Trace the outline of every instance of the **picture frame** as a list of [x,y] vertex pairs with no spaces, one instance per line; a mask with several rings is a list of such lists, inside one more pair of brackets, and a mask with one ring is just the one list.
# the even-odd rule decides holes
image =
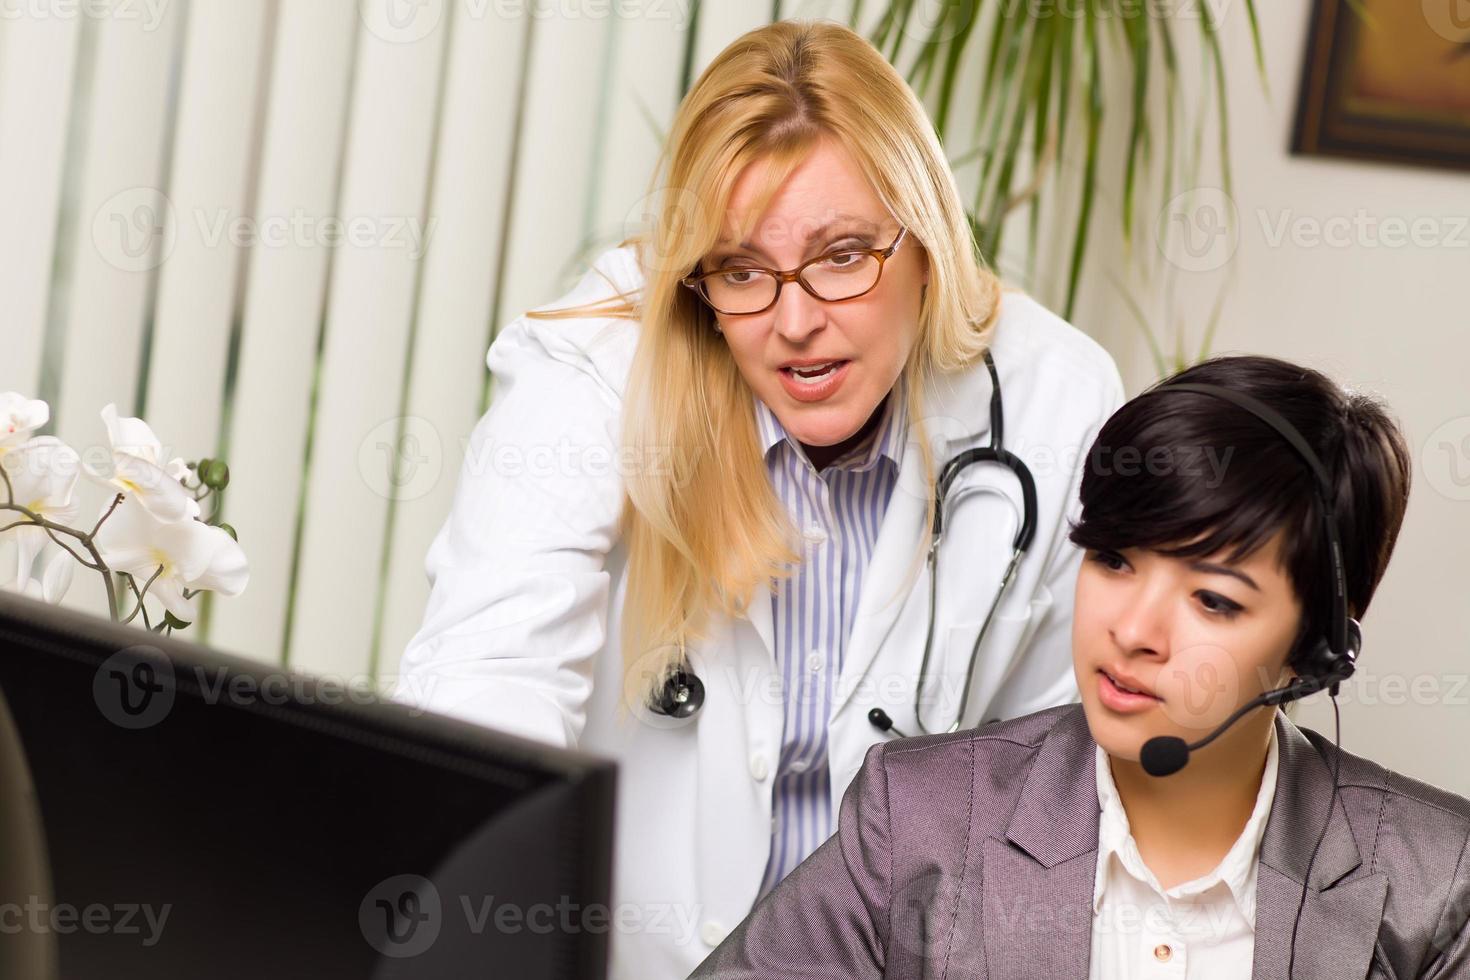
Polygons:
[[1470,4],[1455,0],[1315,0],[1305,54],[1291,149],[1294,153],[1470,170]]

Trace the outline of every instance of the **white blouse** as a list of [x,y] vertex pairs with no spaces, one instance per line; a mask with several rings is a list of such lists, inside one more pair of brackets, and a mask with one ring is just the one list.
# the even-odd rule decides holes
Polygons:
[[1090,980],[1250,980],[1254,948],[1255,904],[1258,853],[1275,794],[1279,750],[1273,725],[1262,779],[1255,806],[1240,836],[1215,869],[1203,876],[1165,890],[1141,858],[1104,751],[1096,749],[1096,781],[1100,808],[1099,843],[1094,893]]

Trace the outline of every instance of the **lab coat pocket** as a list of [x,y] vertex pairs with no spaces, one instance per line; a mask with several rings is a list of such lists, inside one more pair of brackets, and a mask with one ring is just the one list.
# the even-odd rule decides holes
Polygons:
[[[978,718],[973,717],[982,705],[989,701],[989,692],[994,691],[998,667],[1004,671],[1004,663],[997,664],[997,651],[1011,648],[1030,626],[1030,607],[1017,613],[994,617],[979,649],[975,649],[975,640],[980,634],[981,620],[951,625],[948,644],[932,655],[940,660],[929,663],[929,678],[923,693],[922,711],[926,729],[944,733],[960,712],[960,702],[964,701],[964,717],[960,724],[979,724]],[[964,700],[964,681],[969,670],[972,654],[975,659],[975,673],[970,679],[970,697]]]
[[[977,651],[975,645],[983,624],[981,619],[951,627],[944,675],[946,683],[939,700],[951,721],[958,710],[971,657],[976,658],[965,715],[965,724],[976,725],[991,719],[979,716],[983,710],[1010,681],[1024,658],[1022,654],[1052,604],[1052,596],[1044,586],[1039,586],[1033,598],[1018,610],[1013,607],[997,613]],[[925,712],[927,718],[941,709],[931,708]]]

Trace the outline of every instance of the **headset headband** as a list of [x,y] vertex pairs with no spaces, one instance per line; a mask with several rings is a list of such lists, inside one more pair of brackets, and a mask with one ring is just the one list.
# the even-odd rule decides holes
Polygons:
[[1151,389],[1149,393],[1165,391],[1190,391],[1223,399],[1250,413],[1274,429],[1298,454],[1307,464],[1312,473],[1322,507],[1332,566],[1332,614],[1327,638],[1329,647],[1334,654],[1350,656],[1346,580],[1339,530],[1334,504],[1335,497],[1326,469],[1316,454],[1297,429],[1279,413],[1254,397],[1216,385],[1182,382],[1162,385]]

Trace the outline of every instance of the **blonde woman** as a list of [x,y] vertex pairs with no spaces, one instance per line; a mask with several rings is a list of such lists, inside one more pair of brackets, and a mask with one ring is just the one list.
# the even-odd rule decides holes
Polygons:
[[611,936],[614,976],[650,980],[686,976],[770,888],[832,833],[837,804],[873,742],[1024,714],[1078,699],[1069,644],[1072,586],[1082,553],[1067,541],[1084,451],[1123,396],[1117,369],[1101,347],[1021,293],[1003,289],[977,254],[951,171],[920,101],[868,41],[834,23],[778,22],[739,37],[710,64],[681,104],[652,184],[662,202],[649,233],[604,253],[571,294],[507,324],[489,350],[493,403],[474,431],[451,512],[426,556],[432,589],[423,625],[403,655],[400,693],[424,706],[531,738],[620,760]]

